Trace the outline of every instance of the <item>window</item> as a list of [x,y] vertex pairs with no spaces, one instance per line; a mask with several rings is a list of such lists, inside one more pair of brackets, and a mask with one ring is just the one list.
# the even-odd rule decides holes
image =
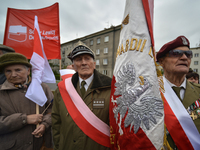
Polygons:
[[103,59],[103,65],[107,65],[108,64],[108,60],[107,59]]
[[104,42],[108,42],[109,40],[109,36],[105,36],[104,41]]
[[100,44],[100,38],[97,38],[97,44]]
[[199,53],[195,53],[194,56],[195,57],[199,57]]
[[198,65],[198,61],[194,61],[194,65]]
[[193,69],[194,72],[198,72],[198,69]]
[[104,48],[104,53],[108,53],[108,48]]
[[99,65],[99,60],[96,60],[96,65]]
[[93,45],[93,40],[90,40],[90,45]]
[[96,55],[99,55],[100,53],[100,49],[97,49],[96,51]]
[[106,75],[107,75],[107,70],[103,70],[103,74]]

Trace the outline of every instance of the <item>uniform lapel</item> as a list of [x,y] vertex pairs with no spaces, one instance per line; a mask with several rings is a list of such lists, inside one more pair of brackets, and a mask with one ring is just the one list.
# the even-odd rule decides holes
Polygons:
[[184,108],[185,106],[186,110],[188,106],[189,106],[195,101],[199,98],[199,94],[195,89],[192,84],[188,81],[186,83],[186,89],[183,101]]

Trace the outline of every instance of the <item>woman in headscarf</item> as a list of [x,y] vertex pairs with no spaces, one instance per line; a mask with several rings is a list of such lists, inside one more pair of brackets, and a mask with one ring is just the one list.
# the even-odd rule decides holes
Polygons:
[[51,132],[51,105],[46,111],[45,109],[53,98],[53,94],[50,89],[47,85],[43,83],[41,84],[48,100],[43,107],[39,107],[39,114],[36,114],[36,104],[32,101],[25,97],[26,92],[28,88],[31,83],[30,73],[31,65],[25,56],[21,54],[15,53],[8,53],[0,56],[0,72],[4,72],[7,80],[0,86],[0,149],[5,150],[5,149],[16,150],[39,150],[45,142],[47,147],[52,147]]

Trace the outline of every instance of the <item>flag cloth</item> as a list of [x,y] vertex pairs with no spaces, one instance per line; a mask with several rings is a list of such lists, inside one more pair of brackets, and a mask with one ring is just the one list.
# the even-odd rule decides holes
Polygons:
[[25,96],[37,104],[41,106],[42,106],[46,103],[47,99],[47,98],[42,88],[41,84],[42,82],[49,83],[56,83],[55,77],[51,68],[49,64],[44,51],[42,39],[40,33],[40,32],[37,15],[36,17],[35,15],[35,19],[34,28],[35,26],[34,33],[34,37],[33,54],[31,58],[30,62],[32,66],[32,81]]
[[58,3],[56,3],[51,6],[44,8],[41,9],[27,10],[8,8],[7,13],[7,17],[5,30],[4,37],[4,45],[10,46],[11,47],[15,49],[15,51],[24,55],[29,59],[31,58],[33,52],[34,30],[34,19],[35,15],[37,15],[39,19],[38,21],[40,25],[42,39],[43,39],[44,48],[46,55],[48,59],[61,59],[60,52],[60,41],[59,20],[59,7]]
[[122,23],[118,50],[117,51],[116,61],[113,74],[113,78],[111,87],[110,110],[109,109],[110,117],[110,141],[112,150],[146,149],[150,150],[155,149],[160,149],[163,147],[164,133],[164,117],[163,102],[159,91],[159,87],[155,65],[153,32],[153,12],[154,0],[126,0],[125,11]]

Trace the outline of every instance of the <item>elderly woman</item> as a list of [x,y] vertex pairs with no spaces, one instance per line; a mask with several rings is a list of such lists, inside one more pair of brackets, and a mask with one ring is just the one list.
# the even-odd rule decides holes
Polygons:
[[51,124],[51,106],[46,111],[45,109],[51,101],[53,99],[53,95],[51,91],[46,84],[41,83],[47,98],[47,103],[43,107],[39,107],[39,113],[41,114],[36,114],[36,104],[27,98],[25,96],[27,90],[31,81],[29,76],[30,74],[31,65],[25,56],[17,53],[8,53],[0,56],[0,72],[4,72],[7,79],[0,87],[0,149],[3,150],[9,149],[12,150],[39,150],[45,142],[47,147],[51,147],[51,128],[50,130]]

